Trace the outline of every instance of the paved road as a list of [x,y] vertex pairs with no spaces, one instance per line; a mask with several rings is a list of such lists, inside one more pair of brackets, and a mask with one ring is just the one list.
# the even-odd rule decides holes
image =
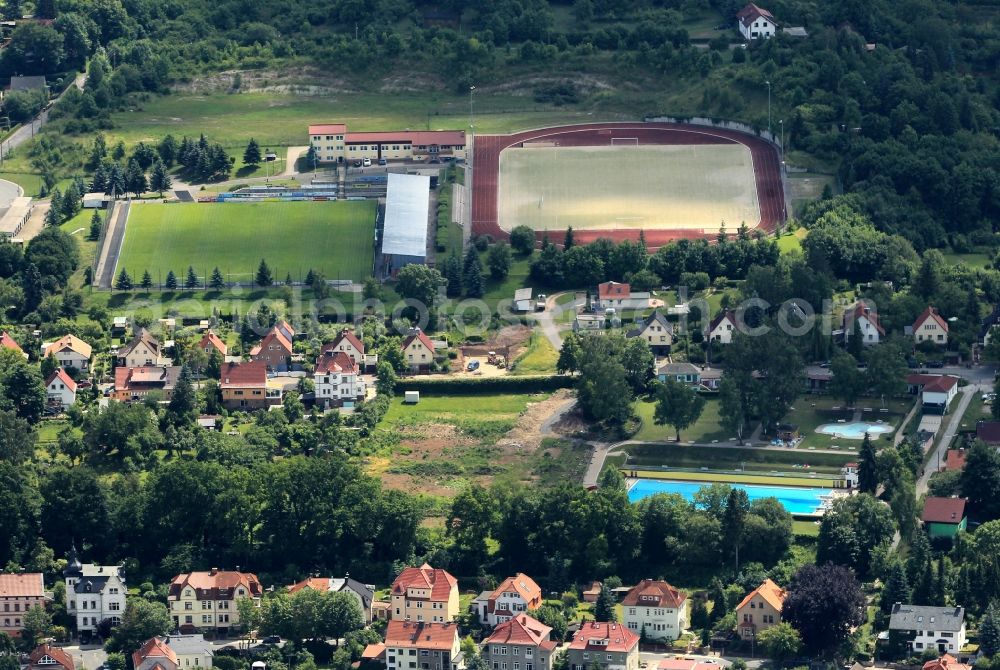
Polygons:
[[[50,108],[57,102],[71,89],[68,86],[65,91],[57,98],[53,102],[47,109],[43,110],[29,123],[19,128],[9,137],[0,146],[3,156],[7,156],[10,152],[34,137],[34,136],[48,120]],[[74,78],[73,86],[79,89],[83,90],[86,80],[86,73],[80,73]]]
[[100,250],[101,256],[95,275],[97,279],[97,285],[102,288],[111,288],[113,284],[116,265],[125,231],[125,223],[130,207],[129,201],[119,201],[105,236],[104,247]]
[[107,655],[103,648],[99,645],[92,644],[81,646],[72,646],[64,647],[64,650],[71,655],[74,660],[76,666],[76,670],[94,670],[103,664],[107,660]]
[[971,401],[977,393],[992,390],[992,383],[986,384],[970,384],[962,389],[958,403],[944,429],[944,433],[938,441],[935,451],[927,461],[927,466],[916,484],[916,496],[918,497],[927,492],[929,480],[932,474],[940,469],[940,465],[944,462],[946,453],[961,425],[961,420]]

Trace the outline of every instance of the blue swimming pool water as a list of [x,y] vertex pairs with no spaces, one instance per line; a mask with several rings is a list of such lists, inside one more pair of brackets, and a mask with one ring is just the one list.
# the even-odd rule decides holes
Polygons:
[[[814,514],[822,503],[820,496],[831,494],[831,489],[823,488],[784,487],[740,484],[730,484],[735,488],[740,488],[746,491],[750,501],[770,497],[777,498],[790,514]],[[659,493],[678,493],[687,500],[692,501],[696,492],[702,487],[710,484],[710,482],[653,480],[649,479],[638,479],[629,491],[629,500],[633,503]]]
[[834,423],[821,425],[816,430],[820,433],[842,437],[848,439],[863,439],[866,432],[875,437],[882,433],[890,432],[894,429],[890,425],[864,422],[854,422],[852,423]]

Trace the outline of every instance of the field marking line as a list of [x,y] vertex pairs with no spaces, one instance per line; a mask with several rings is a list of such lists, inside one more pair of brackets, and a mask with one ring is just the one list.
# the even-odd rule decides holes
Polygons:
[[70,233],[70,235],[75,235],[85,230],[85,229],[81,227],[82,228],[78,228]]

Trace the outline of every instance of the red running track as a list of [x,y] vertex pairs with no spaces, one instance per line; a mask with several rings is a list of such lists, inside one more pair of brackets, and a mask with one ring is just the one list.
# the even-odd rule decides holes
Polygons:
[[[737,131],[685,124],[632,122],[620,123],[585,124],[534,130],[508,135],[480,135],[474,139],[472,213],[472,231],[479,236],[485,234],[501,239],[509,236],[498,224],[498,178],[500,153],[505,149],[533,140],[551,141],[560,146],[607,146],[613,137],[621,137],[621,131],[629,131],[628,137],[637,137],[640,145],[744,144],[751,152],[761,218],[755,228],[773,233],[784,218],[784,194],[778,151],[774,145],[759,137]],[[653,249],[675,240],[708,237],[713,239],[716,233],[706,233],[701,229],[671,229],[667,230],[644,230],[646,244]],[[590,242],[602,237],[617,241],[639,238],[640,229],[592,230],[574,231],[574,238],[581,242]],[[539,240],[544,233],[540,231],[536,233]]]

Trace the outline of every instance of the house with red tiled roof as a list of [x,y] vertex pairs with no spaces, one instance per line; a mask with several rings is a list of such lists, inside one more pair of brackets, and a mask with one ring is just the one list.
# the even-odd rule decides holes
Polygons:
[[357,366],[347,352],[334,350],[321,353],[317,360],[313,376],[316,403],[325,410],[334,407],[353,407],[354,403],[364,399],[367,391],[367,383],[359,376]]
[[949,327],[947,321],[945,321],[934,307],[929,306],[917,317],[912,326],[912,330],[915,342],[918,344],[922,342],[931,342],[940,346],[947,346]]
[[934,375],[913,373],[906,376],[905,381],[911,394],[921,394],[924,413],[944,414],[958,392],[958,378],[950,375]]
[[174,626],[183,633],[190,633],[200,630],[214,630],[223,634],[240,623],[236,602],[242,598],[249,598],[259,607],[263,589],[256,574],[237,571],[225,571],[214,568],[209,571],[185,573],[175,576],[169,587],[167,601]]
[[737,628],[739,636],[744,640],[752,640],[763,631],[780,623],[783,605],[787,592],[770,579],[766,579],[763,583],[744,598],[736,608]]
[[502,581],[495,590],[482,592],[473,603],[473,609],[482,624],[491,627],[510,620],[519,614],[537,609],[542,603],[542,592],[536,581],[521,572]]
[[687,595],[664,581],[644,579],[628,592],[622,602],[624,624],[631,630],[648,640],[670,642],[678,638],[688,625],[687,610]]
[[768,10],[763,9],[752,3],[747,3],[737,14],[737,26],[742,36],[747,40],[768,39],[774,36],[778,26],[772,14]]
[[417,328],[403,340],[402,346],[404,358],[412,371],[418,371],[427,370],[433,364],[435,355],[435,346],[430,339],[421,329]]
[[587,621],[582,623],[567,651],[568,670],[590,670],[599,666],[603,670],[637,670],[639,665],[639,635],[622,624],[616,623]]
[[877,312],[864,302],[859,300],[850,308],[844,312],[842,323],[845,343],[849,341],[851,337],[860,336],[864,345],[877,345],[885,335],[885,331],[878,318]]
[[333,341],[322,346],[321,353],[334,352],[343,352],[350,357],[360,372],[377,366],[378,358],[377,354],[365,354],[366,347],[364,343],[351,329],[342,329]]
[[210,355],[214,351],[218,351],[224,359],[228,352],[228,346],[213,330],[209,329],[203,335],[198,345],[199,349]]
[[48,404],[59,409],[64,409],[74,404],[76,399],[77,384],[64,369],[60,367],[53,371],[49,376],[45,383],[46,387]]
[[225,363],[222,368],[219,382],[223,406],[230,410],[252,411],[267,408],[281,403],[282,392],[280,387],[268,388],[267,364],[261,360],[241,363]]
[[36,647],[30,654],[28,660],[28,670],[75,670],[75,665],[71,655],[59,647],[55,647],[48,644],[43,644]]
[[290,362],[293,349],[291,340],[286,331],[276,325],[269,330],[258,345],[251,349],[250,355],[251,361],[264,362],[269,370],[286,369]]
[[922,670],[971,670],[972,666],[963,663],[959,663],[957,659],[949,654],[944,654],[939,658],[928,661],[922,666]]
[[928,497],[926,499],[921,519],[930,538],[943,537],[953,537],[961,530],[965,530],[967,526],[966,505],[966,499],[957,497]]
[[13,637],[19,637],[24,626],[23,621],[24,615],[34,606],[45,607],[46,597],[42,573],[29,573],[7,574],[0,573],[0,600],[4,605],[4,610],[0,615],[0,632],[4,632]]
[[623,310],[643,310],[649,308],[651,297],[650,292],[632,292],[630,284],[611,281],[598,284],[596,295],[591,300],[592,310],[601,311],[614,308],[619,312]]
[[720,667],[718,662],[714,660],[700,660],[688,657],[663,658],[657,665],[657,670],[719,670]]
[[425,670],[460,670],[465,667],[465,661],[461,654],[458,624],[449,622],[429,623],[393,619],[388,622],[385,635],[386,670],[411,670],[416,667]]
[[396,620],[439,623],[453,621],[459,612],[459,599],[458,584],[456,578],[446,571],[425,563],[419,567],[407,567],[396,578],[390,588],[391,611],[390,618]]
[[141,402],[151,394],[159,394],[160,401],[169,401],[171,397],[182,368],[178,366],[168,367],[115,367],[115,379],[113,397],[120,402]]
[[0,333],[0,347],[16,352],[27,360],[28,356],[14,339],[6,330]]
[[942,468],[943,471],[960,471],[964,469],[966,460],[966,450],[963,448],[951,448],[946,454],[944,466]]
[[454,130],[348,132],[346,124],[333,123],[329,124],[314,124],[309,126],[309,142],[314,149],[317,163],[339,163],[359,161],[366,159],[373,161],[381,160],[417,161],[447,159],[464,159],[466,140],[464,131]]
[[148,640],[132,655],[134,670],[192,670],[211,669],[213,665],[213,650],[211,644],[207,642],[201,634],[191,634],[187,635],[172,635],[164,637],[155,637]]
[[178,659],[176,654],[161,638],[153,637],[148,640],[132,654],[133,667],[137,670],[153,670],[157,668],[161,670],[176,670],[178,666]]
[[558,643],[550,639],[552,629],[527,614],[521,613],[513,618],[499,624],[482,643],[482,655],[487,667],[502,670],[503,664],[508,663],[509,670],[517,663],[520,670],[552,670],[554,654],[558,647]]

